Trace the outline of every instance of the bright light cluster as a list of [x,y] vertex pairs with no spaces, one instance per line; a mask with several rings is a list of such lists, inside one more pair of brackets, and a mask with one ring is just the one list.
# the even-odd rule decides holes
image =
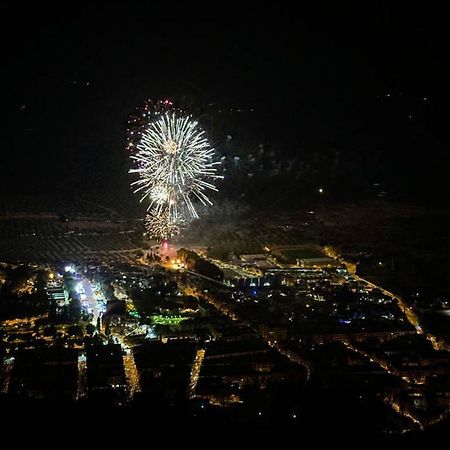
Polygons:
[[136,141],[136,150],[131,156],[133,167],[130,172],[139,174],[139,179],[131,184],[135,193],[141,193],[141,202],[148,201],[146,224],[148,232],[151,236],[160,240],[170,238],[179,233],[180,229],[190,220],[199,218],[195,204],[213,205],[207,194],[208,190],[217,190],[213,183],[214,179],[221,178],[216,172],[216,165],[221,163],[213,161],[214,151],[197,122],[190,117],[175,109],[167,109],[158,112],[139,132],[139,137]]

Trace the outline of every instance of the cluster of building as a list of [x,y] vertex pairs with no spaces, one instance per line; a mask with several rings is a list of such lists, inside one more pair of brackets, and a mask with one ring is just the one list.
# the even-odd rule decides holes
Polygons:
[[[419,327],[412,311],[391,294],[351,274],[338,260],[297,249],[242,256],[229,261],[209,260],[223,271],[223,281],[197,275],[193,271],[162,266],[158,263],[87,265],[54,269],[45,289],[50,305],[48,313],[41,316],[10,319],[3,322],[1,389],[3,395],[126,406],[155,404],[162,408],[175,405],[191,417],[197,417],[203,411],[226,420],[250,421],[261,420],[297,420],[310,407],[304,394],[312,379],[320,386],[322,395],[327,392],[339,393],[340,401],[382,404],[387,410],[374,422],[395,431],[424,427],[444,417],[450,409],[450,354]],[[80,314],[73,317],[74,299],[79,302]],[[51,308],[72,313],[50,315]],[[393,417],[388,426],[385,422],[386,414]]]

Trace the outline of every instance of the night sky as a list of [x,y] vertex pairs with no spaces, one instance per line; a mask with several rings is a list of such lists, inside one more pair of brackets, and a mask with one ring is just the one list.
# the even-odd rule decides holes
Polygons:
[[360,6],[344,7],[340,5],[291,9],[289,5],[264,7],[259,3],[226,2],[221,7],[155,6],[154,2],[141,2],[140,6],[124,1],[103,6],[100,2],[73,2],[63,8],[2,5],[2,165],[1,189],[5,191],[44,192],[123,186],[127,179],[124,145],[127,116],[147,98],[186,97],[196,104],[216,103],[254,108],[261,135],[277,144],[280,152],[299,154],[331,145],[367,155],[376,154],[378,171],[396,185],[396,189],[413,192],[418,198],[440,192],[440,198],[447,198],[449,76],[446,14],[425,4],[416,9],[408,2],[359,2]]

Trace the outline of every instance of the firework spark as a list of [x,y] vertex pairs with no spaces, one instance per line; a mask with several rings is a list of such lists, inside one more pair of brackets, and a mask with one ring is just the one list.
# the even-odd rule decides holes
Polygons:
[[141,193],[141,202],[148,200],[147,228],[153,237],[164,239],[172,236],[178,233],[182,224],[199,217],[195,206],[197,202],[203,205],[213,205],[207,194],[208,190],[217,190],[212,181],[222,177],[216,174],[218,162],[213,161],[215,151],[208,142],[204,132],[199,126],[197,121],[179,111],[172,108],[155,112],[148,115],[154,119],[149,120],[144,127],[140,126],[138,139],[134,138],[132,145],[136,147],[137,151],[131,155],[134,165],[130,172],[139,174],[139,179],[131,184],[135,193]]
[[180,221],[177,223],[172,222],[166,211],[160,212],[159,214],[153,210],[146,215],[145,224],[148,231],[149,236],[156,239],[160,240],[169,239],[173,237],[179,233],[182,222]]

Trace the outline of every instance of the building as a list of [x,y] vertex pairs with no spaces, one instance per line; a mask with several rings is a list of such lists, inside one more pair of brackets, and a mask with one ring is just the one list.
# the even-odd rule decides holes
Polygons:
[[100,399],[113,402],[120,402],[124,400],[126,393],[127,385],[123,361],[122,350],[120,344],[109,344],[107,345],[95,345],[88,347],[86,352],[87,372],[87,381],[89,397],[95,399]]
[[53,286],[51,287],[47,287],[46,291],[48,296],[51,301],[57,308],[61,308],[68,305],[69,304],[68,295],[63,286]]

